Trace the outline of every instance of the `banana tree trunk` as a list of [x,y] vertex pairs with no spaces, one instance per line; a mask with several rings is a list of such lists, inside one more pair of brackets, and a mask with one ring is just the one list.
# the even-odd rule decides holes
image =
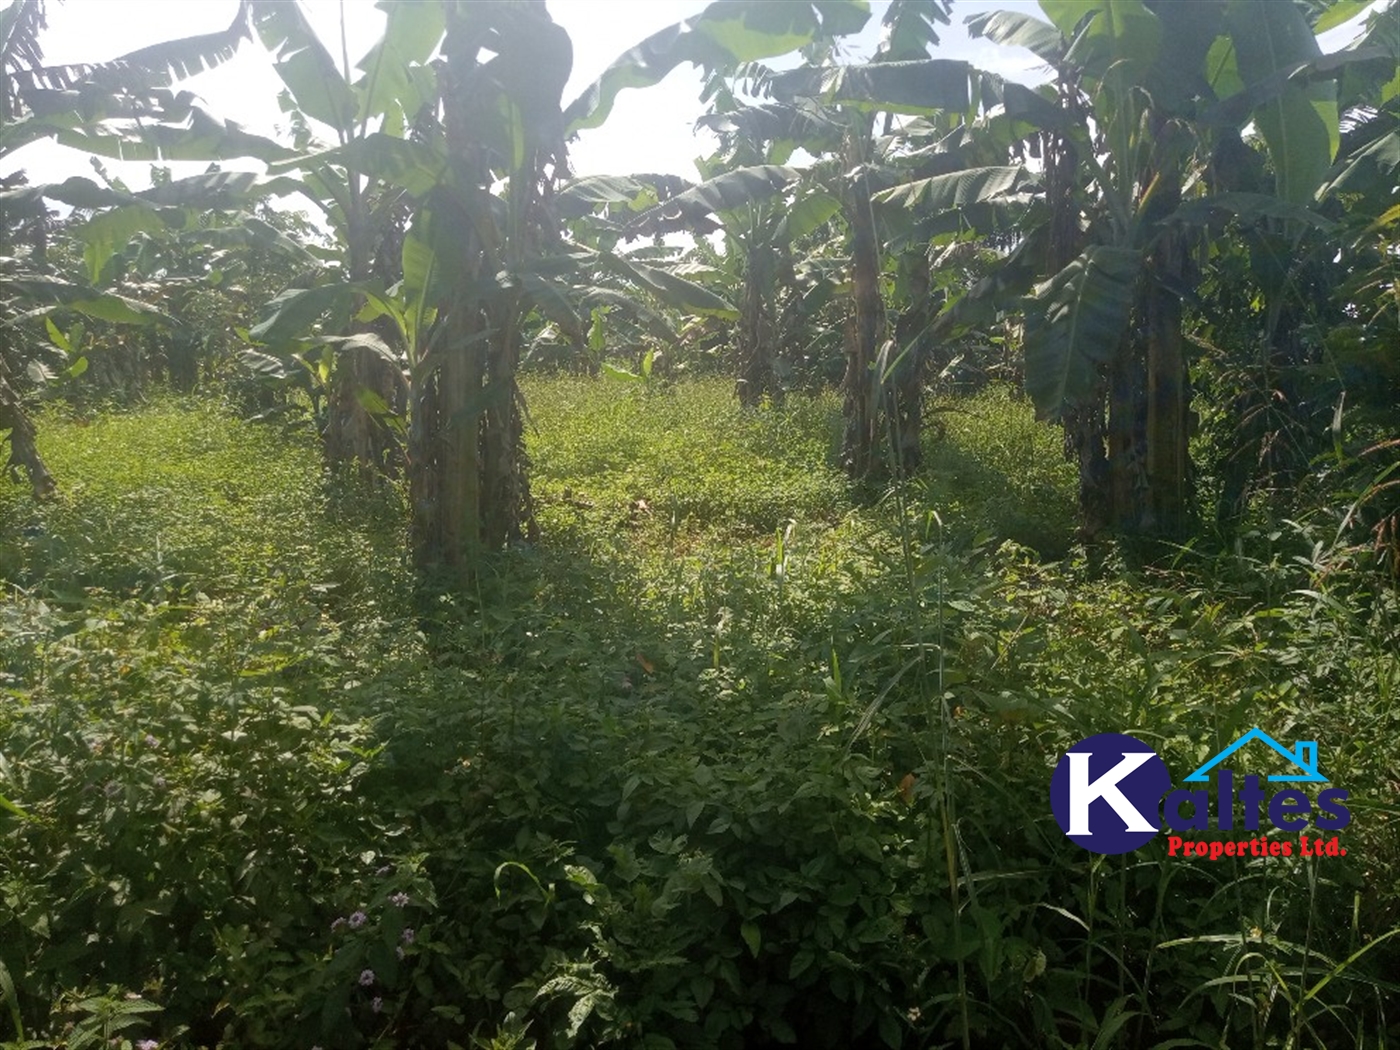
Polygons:
[[1165,233],[1155,253],[1156,280],[1151,282],[1146,293],[1147,371],[1146,472],[1150,488],[1150,512],[1154,532],[1169,539],[1182,539],[1187,533],[1190,520],[1190,466],[1188,442],[1189,382],[1183,336],[1181,302],[1172,287],[1184,278],[1184,253],[1174,233]]
[[906,254],[902,265],[909,277],[908,290],[910,305],[900,316],[894,327],[893,352],[899,356],[890,384],[889,407],[896,465],[901,474],[908,475],[917,469],[921,462],[922,405],[925,367],[924,334],[931,320],[930,275],[927,255],[922,250]]
[[1135,534],[1151,528],[1147,513],[1149,485],[1145,468],[1146,421],[1144,348],[1138,339],[1129,338],[1115,357],[1110,370],[1106,461],[1108,466],[1112,524],[1125,533]]
[[[1065,456],[1077,466],[1080,535],[1089,541],[1113,524],[1113,482],[1107,454],[1108,432],[1104,410],[1105,391],[1101,389],[1082,405],[1066,413],[1062,419]],[[1046,175],[1046,198],[1051,214],[1045,266],[1046,273],[1058,273],[1080,252],[1083,239],[1076,196],[1078,161],[1074,144],[1068,136],[1048,132],[1041,136]],[[1061,104],[1072,109],[1077,105],[1077,96],[1072,90],[1062,89]]]
[[767,394],[776,400],[780,395],[774,363],[775,325],[773,315],[773,249],[766,245],[754,245],[748,248],[745,261],[744,294],[736,342],[738,373],[736,392],[740,403],[747,407],[757,406]]
[[28,476],[35,498],[44,498],[53,494],[56,484],[37,449],[35,427],[24,410],[20,397],[8,381],[3,363],[0,361],[0,432],[7,431],[10,450],[6,470],[16,472],[22,468]]
[[1101,399],[1066,413],[1063,420],[1065,456],[1078,468],[1078,495],[1081,537],[1089,541],[1112,525],[1111,474],[1105,450],[1106,434],[1103,405]]
[[[397,472],[399,448],[385,420],[396,404],[399,383],[393,369],[370,349],[352,348],[337,359],[333,383],[329,392],[323,439],[327,461],[334,466],[353,466],[367,475],[392,475]],[[352,174],[348,179],[347,249],[349,277],[356,282],[367,279],[372,273],[377,252],[376,237],[360,177]],[[350,335],[370,331],[371,326],[352,320],[347,330]]]
[[333,383],[327,399],[327,416],[323,439],[327,461],[335,466],[353,466],[367,473],[391,476],[397,472],[397,447],[392,433],[380,417],[393,409],[397,395],[397,381],[392,370],[379,356],[363,348],[354,348],[345,353],[338,362]]
[[455,186],[474,188],[457,196],[456,207],[444,208],[443,221],[452,223],[461,240],[450,248],[462,263],[439,308],[441,331],[430,352],[441,361],[428,389],[416,401],[410,432],[411,489],[415,558],[419,570],[446,571],[462,584],[478,574],[483,554],[536,533],[526,469],[521,398],[517,380],[522,306],[517,293],[498,286],[483,291],[481,275],[518,271],[540,243],[550,241],[549,216],[543,197],[543,151],[529,149],[509,174],[504,200],[490,192],[496,177],[486,159],[489,151],[480,139],[482,98],[477,56],[486,38],[480,35],[486,25],[469,6],[450,9],[444,54],[448,57],[443,80],[444,127]]
[[[879,246],[868,182],[863,172],[853,177],[847,189],[846,204],[851,235],[852,313],[847,332],[847,367],[844,380],[846,426],[843,447],[843,458],[849,475],[860,479],[873,471],[879,444],[879,377],[874,374],[874,364],[879,337],[884,325],[884,313],[879,284],[880,272]],[[846,159],[849,170],[858,170],[865,163],[869,144],[869,124],[846,135]]]
[[507,544],[538,538],[528,477],[528,464],[524,446],[524,417],[517,375],[520,355],[516,307],[512,302],[509,315],[497,328],[498,337],[492,340],[484,382],[485,409],[481,416],[479,494],[481,539],[486,549],[498,549]]

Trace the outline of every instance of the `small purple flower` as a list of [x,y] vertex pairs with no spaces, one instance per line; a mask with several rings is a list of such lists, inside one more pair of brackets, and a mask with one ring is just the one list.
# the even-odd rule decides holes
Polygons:
[[402,943],[409,944],[414,943],[416,934],[414,928],[405,928],[401,934]]
[[136,1044],[136,1050],[158,1050],[158,1041],[153,1039],[140,1040]]
[[357,929],[365,924],[368,918],[365,912],[358,910],[351,914],[348,920],[349,926],[353,929]]
[[[144,738],[144,742],[147,747],[153,748],[158,747],[159,742],[154,735],[148,734]],[[153,1047],[157,1045],[154,1041],[147,1040]],[[138,1043],[138,1047],[144,1048],[143,1044]]]
[[377,1014],[381,1012],[383,1008],[383,1001],[382,997],[374,997],[371,1002],[371,1008],[373,1012]]
[[372,969],[366,968],[361,973],[359,977],[359,983],[361,986],[368,987],[374,984],[376,979],[375,973]]
[[409,895],[405,892],[397,892],[389,898],[390,902],[396,906],[402,908],[406,907],[410,901]]
[[347,920],[343,917],[337,917],[331,925],[331,932],[335,932],[341,927],[345,925]]
[[158,789],[164,789],[167,785],[167,780],[162,776],[158,775],[154,777],[152,782],[154,787]]

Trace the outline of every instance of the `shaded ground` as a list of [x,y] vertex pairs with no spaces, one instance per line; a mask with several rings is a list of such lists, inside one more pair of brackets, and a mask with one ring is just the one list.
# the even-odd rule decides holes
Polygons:
[[[0,568],[10,588],[0,611],[0,794],[17,809],[0,813],[0,961],[17,988],[11,1026],[73,1046],[121,1033],[174,1046],[553,1046],[1148,1045],[1164,1041],[1345,1046],[1384,1038],[1400,886],[1389,753],[1399,736],[1393,599],[1362,593],[1343,561],[1309,566],[1312,536],[1286,530],[1175,569],[1128,572],[1107,549],[1092,572],[1070,547],[1072,480],[1052,432],[1003,392],[943,407],[921,479],[882,499],[851,492],[831,463],[836,401],[795,399],[783,413],[741,413],[718,382],[648,392],[588,381],[536,380],[528,387],[544,545],[504,556],[475,596],[414,609],[399,496],[327,484],[309,445],[191,403],[40,425],[63,498],[35,508],[18,485],[0,490]],[[1321,742],[1333,780],[1354,792],[1347,861],[1180,863],[1158,843],[1124,859],[1094,860],[1059,834],[1044,798],[1049,767],[1068,744],[1092,732],[1132,729],[1182,771],[1251,725]]]

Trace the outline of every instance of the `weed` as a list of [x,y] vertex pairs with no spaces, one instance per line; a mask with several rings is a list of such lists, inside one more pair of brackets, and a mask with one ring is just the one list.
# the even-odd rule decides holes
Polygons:
[[[1221,553],[1184,550],[1175,564],[1138,571],[1070,549],[1069,488],[1057,451],[1017,400],[996,391],[949,405],[922,475],[873,505],[852,494],[831,464],[833,401],[792,397],[781,410],[739,411],[718,382],[673,386],[534,379],[528,385],[545,543],[504,553],[478,595],[416,603],[403,565],[401,500],[326,477],[309,445],[190,404],[162,403],[130,415],[47,421],[41,432],[65,494],[48,507],[0,496],[7,597],[0,609],[0,994],[18,1040],[149,1039],[170,1046],[1027,1046],[1375,1046],[1392,1039],[1400,889],[1390,742],[1397,738],[1396,600],[1305,527],[1280,524]],[[1066,841],[1048,812],[1046,783],[1060,753],[1094,731],[1133,731],[1183,770],[1254,724],[1320,741],[1356,815],[1342,863],[1242,858],[1185,866],[1159,842],[1124,858],[1099,858]]]

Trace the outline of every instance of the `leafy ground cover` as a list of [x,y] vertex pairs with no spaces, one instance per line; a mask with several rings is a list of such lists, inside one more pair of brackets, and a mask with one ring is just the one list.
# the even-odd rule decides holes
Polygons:
[[[1114,548],[1073,548],[1073,475],[1025,403],[998,390],[941,406],[920,477],[886,495],[850,491],[832,462],[839,406],[829,397],[743,412],[719,382],[645,390],[608,381],[532,381],[532,454],[545,544],[512,552],[471,597],[417,593],[403,559],[401,498],[325,479],[309,442],[231,419],[209,404],[165,402],[130,413],[47,419],[40,430],[63,496],[36,507],[19,486],[0,488],[0,618],[0,1033],[30,1046],[996,1046],[1380,1046],[1399,1037],[1400,841],[1395,828],[1396,603],[1326,544],[1325,522],[1262,528],[1228,550],[1141,565]],[[1318,739],[1332,780],[1352,792],[1347,857],[1182,861],[1161,841],[1125,857],[1095,857],[1065,840],[1048,811],[1048,772],[1068,744],[1097,731],[1133,731],[1184,771],[1254,724],[1287,739]]]

